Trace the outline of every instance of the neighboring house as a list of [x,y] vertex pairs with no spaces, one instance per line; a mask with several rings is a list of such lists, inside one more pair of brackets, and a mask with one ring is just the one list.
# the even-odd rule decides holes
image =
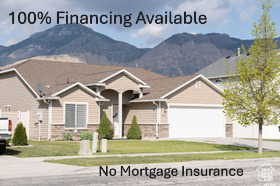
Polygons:
[[[211,81],[222,89],[224,89],[224,83],[229,80],[230,76],[237,75],[237,65],[242,56],[231,56],[233,57],[228,57],[220,59],[218,61],[211,64],[203,69],[201,69],[198,73],[203,75],[209,79]],[[226,131],[231,131],[233,137],[242,138],[257,138],[258,136],[258,125],[253,125],[245,127],[242,126],[235,121],[231,121],[231,119],[227,118],[227,122],[226,126],[228,130]],[[264,126],[263,131],[263,137],[269,139],[280,139],[280,125],[273,125],[271,126]]]
[[29,139],[62,139],[64,134],[69,132],[75,135],[82,131],[96,131],[99,125],[102,112],[104,111],[113,124],[115,138],[122,138],[126,136],[134,115],[137,117],[144,138],[170,138],[193,137],[226,137],[225,118],[222,103],[223,99],[221,90],[205,77],[201,75],[171,78],[139,68],[93,65],[34,59],[29,59],[1,69],[0,74],[0,107],[3,111],[8,107],[11,112],[21,112],[30,111],[30,121],[27,125],[29,129]]

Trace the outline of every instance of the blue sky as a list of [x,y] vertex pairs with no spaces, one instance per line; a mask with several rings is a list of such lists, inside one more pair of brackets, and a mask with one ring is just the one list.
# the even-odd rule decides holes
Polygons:
[[[149,14],[161,14],[165,11],[171,11],[174,13],[181,13],[185,11],[190,12],[196,11],[207,15],[209,22],[205,25],[153,25],[139,25],[128,28],[124,28],[120,26],[112,25],[87,25],[96,31],[112,37],[114,39],[124,41],[132,44],[138,47],[152,47],[174,34],[179,33],[186,32],[195,34],[200,33],[225,33],[233,37],[245,39],[251,39],[251,33],[252,25],[259,17],[261,12],[260,8],[260,4],[258,0],[145,0],[141,1],[125,0],[85,0],[81,1],[75,0],[46,0],[42,1],[34,0],[1,0],[0,7],[0,45],[8,46],[20,41],[28,37],[33,33],[42,31],[55,25],[48,25],[44,24],[26,25],[12,25],[8,15],[11,11],[49,11],[52,18],[57,10],[64,10],[78,14],[107,14],[112,10],[114,13],[123,14],[131,13],[136,14],[141,10]],[[280,31],[280,0],[275,0],[271,14],[272,19],[276,22],[278,34]]]

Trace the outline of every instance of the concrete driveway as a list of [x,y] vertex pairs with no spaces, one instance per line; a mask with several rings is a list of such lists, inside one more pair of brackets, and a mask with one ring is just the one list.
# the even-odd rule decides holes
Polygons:
[[[83,173],[89,173],[96,172],[90,168],[86,168],[77,166],[72,166],[60,164],[56,164],[43,162],[42,158],[19,158],[11,156],[2,156],[1,154],[0,159],[1,170],[0,173],[0,180],[3,179],[13,178],[28,177],[52,176],[65,175],[69,175]],[[4,168],[3,170],[1,169]]]
[[[235,145],[240,146],[244,146],[257,148],[258,146],[258,141],[256,140],[250,140],[235,138],[187,138],[181,140],[188,141],[201,142],[218,144]],[[267,141],[263,141],[263,146],[264,148],[269,150],[280,151],[280,142]]]

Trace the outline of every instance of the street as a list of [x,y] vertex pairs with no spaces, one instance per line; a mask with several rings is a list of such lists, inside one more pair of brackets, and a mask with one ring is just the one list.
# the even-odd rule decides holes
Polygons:
[[[72,171],[67,171],[67,166],[64,166],[65,172],[55,175],[46,172],[45,176],[32,176],[32,174],[22,177],[18,174],[13,177],[9,176],[1,176],[2,169],[0,175],[0,185],[6,186],[31,185],[65,185],[69,186],[74,185],[112,185],[116,186],[121,185],[162,185],[195,185],[200,186],[205,185],[209,186],[214,185],[227,185],[231,186],[242,185],[263,185],[276,186],[280,185],[280,158],[272,158],[270,159],[233,160],[220,160],[198,161],[175,163],[154,164],[146,165],[130,165],[136,168],[142,168],[146,166],[153,168],[178,168],[184,166],[190,168],[243,168],[244,172],[244,176],[205,177],[201,176],[195,177],[196,176],[188,177],[177,176],[170,179],[158,178],[154,179],[144,176],[130,177],[126,176],[120,177],[122,176],[99,176],[99,167],[76,167],[79,169],[74,169],[74,166],[69,166]],[[120,166],[108,166],[110,167],[120,170]],[[56,164],[52,164],[41,162],[50,166],[56,166]]]

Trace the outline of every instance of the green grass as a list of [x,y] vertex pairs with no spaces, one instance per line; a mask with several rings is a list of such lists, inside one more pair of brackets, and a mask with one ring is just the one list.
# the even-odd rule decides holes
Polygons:
[[[269,141],[276,142],[280,142],[280,139],[263,139],[263,141]],[[241,139],[250,140],[259,140],[256,138],[243,138]]]
[[75,142],[70,142],[58,141],[54,142],[42,141],[30,141],[29,144],[33,146],[23,147],[8,147],[7,152],[8,155],[14,155],[18,157],[34,157],[53,156],[63,156],[76,155],[79,150],[79,143]]
[[178,155],[159,156],[141,157],[118,157],[96,158],[78,158],[74,159],[52,160],[48,160],[45,162],[57,163],[71,165],[83,166],[87,167],[94,166],[114,165],[137,164],[143,164],[158,163],[179,162],[183,162],[197,160],[214,160],[221,159],[225,160],[234,159],[242,159],[259,158],[263,158],[280,157],[280,152],[264,152],[263,155],[259,155],[258,153],[254,152],[225,152],[227,153],[204,154],[200,154]]
[[[226,151],[249,150],[253,150],[247,147],[241,147],[229,145],[222,145],[203,143],[196,142],[174,141],[147,141],[125,140],[113,140],[108,143],[109,152],[106,154],[119,154],[142,153],[152,153],[175,152],[196,152],[219,151]],[[31,157],[54,156],[62,156],[77,155],[79,150],[79,142],[74,142],[58,141],[50,142],[46,141],[40,142],[32,141],[29,143],[33,146],[29,147],[8,147],[8,154],[13,155],[20,157]],[[96,153],[99,154],[104,154],[102,153]]]

